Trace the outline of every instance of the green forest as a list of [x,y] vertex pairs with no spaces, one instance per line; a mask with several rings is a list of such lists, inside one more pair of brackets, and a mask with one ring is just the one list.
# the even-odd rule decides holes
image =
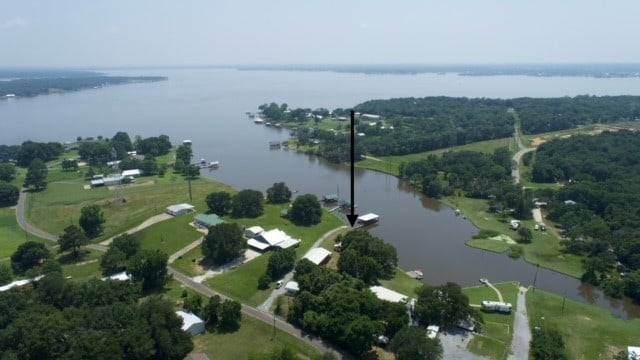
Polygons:
[[[403,155],[462,145],[480,141],[510,137],[514,131],[514,126],[518,120],[523,133],[531,134],[570,129],[582,125],[628,121],[640,119],[640,96],[605,96],[601,97],[584,95],[575,97],[498,99],[441,97],[405,98],[366,101],[353,107],[360,115],[356,117],[356,131],[359,135],[356,141],[356,153],[377,156]],[[318,144],[313,151],[328,160],[337,163],[348,161],[350,153],[348,112],[343,109],[336,109],[330,112],[326,109],[289,109],[287,104],[263,104],[259,108],[267,120],[286,124],[296,128],[296,135],[301,145]],[[344,123],[331,130],[307,125],[311,118],[319,126],[323,121],[334,120]]]

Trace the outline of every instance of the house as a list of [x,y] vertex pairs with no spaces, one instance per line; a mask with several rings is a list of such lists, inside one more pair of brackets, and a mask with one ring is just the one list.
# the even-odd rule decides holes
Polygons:
[[260,232],[258,235],[248,240],[247,243],[250,247],[260,251],[265,251],[276,248],[285,249],[298,246],[301,240],[294,239],[292,238],[284,232],[278,229],[272,229],[272,230]]
[[627,352],[628,354],[628,360],[640,360],[640,347],[632,346],[628,346]]
[[122,173],[122,177],[138,177],[142,175],[142,171],[139,169],[132,169],[128,170],[124,170]]
[[100,179],[95,179],[90,181],[90,185],[92,189],[93,188],[103,186],[105,185],[104,180],[103,178],[98,178]]
[[118,166],[121,162],[121,160],[116,160],[114,161],[110,161],[106,163],[107,166],[113,168],[117,168]]
[[375,223],[379,221],[379,215],[372,213],[367,213],[369,214],[362,215],[358,217],[357,222],[363,225],[369,225]]
[[176,311],[176,313],[182,320],[183,324],[181,328],[185,331],[189,332],[193,336],[197,335],[205,331],[205,322],[197,316],[191,313],[182,311]]
[[408,297],[405,295],[389,289],[381,286],[371,286],[369,289],[380,299],[385,301],[406,304],[408,301]]
[[510,303],[501,302],[487,301],[482,301],[481,305],[481,309],[486,312],[494,312],[511,313],[512,309],[512,304]]
[[439,332],[439,326],[435,325],[429,325],[427,328],[427,337],[431,339],[435,339],[437,336]]
[[166,213],[173,216],[178,216],[186,214],[194,211],[195,207],[192,205],[185,203],[181,203],[183,204],[179,204],[168,206],[166,209]]
[[104,277],[100,279],[104,281],[109,280],[128,281],[132,280],[132,278],[131,274],[130,274],[125,271],[118,273],[105,277]]
[[510,225],[513,230],[517,230],[520,226],[521,224],[520,220],[516,220],[514,219],[510,221]]
[[331,252],[323,248],[314,248],[310,250],[305,254],[303,258],[304,258],[319,266],[326,264],[329,260],[331,256]]
[[32,279],[30,279],[16,280],[8,284],[2,285],[4,286],[0,286],[0,292],[8,291],[9,290],[15,287],[20,287],[39,280],[45,276],[43,274]]
[[214,214],[199,214],[195,216],[194,221],[195,226],[202,228],[206,228],[207,229],[211,227],[224,222],[221,218]]
[[252,238],[264,232],[264,230],[262,227],[258,226],[253,226],[246,229],[245,230],[245,236],[248,238]]
[[377,120],[381,119],[381,117],[380,115],[368,114],[362,114],[361,116],[368,119],[373,119]]
[[103,185],[106,186],[112,186],[121,184],[123,178],[124,177],[119,174],[111,174],[103,178]]
[[576,205],[576,202],[572,200],[566,200],[565,199],[564,204],[569,205]]
[[296,295],[299,291],[300,290],[298,282],[294,281],[290,281],[286,283],[284,288],[287,295],[292,296]]

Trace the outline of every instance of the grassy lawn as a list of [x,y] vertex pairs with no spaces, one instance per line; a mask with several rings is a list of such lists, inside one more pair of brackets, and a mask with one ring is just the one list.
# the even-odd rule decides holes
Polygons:
[[193,221],[194,215],[185,215],[174,218],[155,224],[136,233],[135,235],[140,241],[142,248],[152,250],[158,249],[170,256],[187,245],[199,239],[203,234],[199,232],[193,227],[188,224]]
[[15,209],[6,207],[4,208],[0,208],[0,259],[8,258],[17,250],[18,246],[27,240],[32,241],[42,242],[48,245],[54,244],[52,242],[36,237],[33,235],[26,235],[24,230],[21,229],[18,225],[16,219]]
[[198,246],[193,249],[185,254],[180,258],[175,260],[171,265],[175,269],[191,277],[204,274],[204,270],[202,266],[200,266],[200,262],[204,257],[201,246]]
[[234,191],[231,187],[208,179],[202,178],[192,181],[192,193],[194,201],[190,201],[187,181],[177,174],[167,174],[164,178],[156,177],[143,177],[138,179],[137,183],[124,187],[121,191],[125,198],[125,202],[117,198],[117,192],[104,187],[87,190],[82,189],[86,182],[83,178],[77,177],[60,182],[50,183],[46,190],[29,195],[27,207],[27,217],[33,225],[54,234],[61,234],[65,226],[78,221],[81,208],[87,205],[96,204],[101,206],[106,219],[104,234],[95,240],[100,241],[125,231],[141,223],[151,216],[162,213],[167,205],[185,202],[192,203],[200,212],[207,209],[204,199],[210,193],[214,191]]
[[484,239],[473,239],[466,242],[466,245],[471,247],[498,253],[502,253],[509,249],[511,245],[505,241],[500,240]]
[[[562,253],[558,238],[550,231],[543,233],[539,231],[533,231],[533,240],[531,244],[523,244],[524,253],[524,257],[527,262],[534,264],[575,277],[580,277],[583,271],[581,261],[581,257],[575,255]],[[502,221],[494,214],[488,212],[488,206],[486,200],[473,199],[461,197],[448,197],[443,200],[444,203],[456,209],[460,209],[462,213],[468,217],[478,228],[489,230],[493,230],[511,237],[516,240],[518,235],[510,226],[506,220]],[[497,245],[486,241],[476,241],[475,239],[468,242],[467,245],[491,251],[495,251]],[[533,220],[522,221],[522,226],[528,227],[533,230],[535,223]]]
[[[225,360],[247,359],[249,354],[257,352],[265,352],[277,347],[285,346],[292,350],[297,358],[308,358],[320,356],[321,353],[316,349],[306,344],[294,337],[277,329],[275,339],[273,336],[273,327],[261,321],[251,318],[247,316],[243,316],[240,329],[236,332],[223,334],[217,333],[207,333],[199,335],[193,338],[194,346],[194,352],[202,352],[207,354],[210,359]],[[237,346],[240,344],[244,346]]]
[[82,249],[78,258],[73,258],[70,253],[63,253],[57,256],[57,260],[62,264],[63,274],[65,276],[71,276],[72,281],[82,281],[97,277],[101,277],[101,270],[99,264],[100,259],[103,253],[95,250],[86,249]]
[[556,327],[562,335],[570,359],[604,359],[612,358],[613,354],[630,345],[637,345],[640,332],[640,319],[636,319],[627,321],[615,318],[608,310],[566,299],[563,312],[563,297],[537,289],[527,293],[527,307],[531,327],[551,325]]
[[[490,357],[492,359],[505,359],[508,355],[513,334],[512,330],[517,303],[518,283],[506,283],[494,284],[500,291],[505,301],[510,303],[514,306],[512,314],[488,313],[483,313],[484,322],[482,334],[475,336],[469,344],[469,350],[476,354]],[[498,297],[494,290],[484,285],[476,287],[466,288],[462,290],[469,298],[471,304],[480,304],[483,300],[498,301]]]
[[[181,308],[184,298],[182,298],[182,294],[185,289],[189,298],[198,294],[196,291],[182,284],[174,279],[170,279],[165,286],[163,297],[168,300],[172,302],[177,308]],[[207,304],[209,300],[202,296],[203,304]]]
[[259,305],[267,299],[273,289],[273,284],[269,289],[263,290],[258,290],[258,278],[265,273],[270,254],[265,254],[246,263],[233,270],[217,276],[207,279],[204,283],[209,287],[241,302],[255,307]]
[[381,280],[380,285],[410,297],[415,297],[415,289],[421,286],[422,284],[420,281],[413,278],[406,274],[402,269],[396,268],[394,278],[387,280]]

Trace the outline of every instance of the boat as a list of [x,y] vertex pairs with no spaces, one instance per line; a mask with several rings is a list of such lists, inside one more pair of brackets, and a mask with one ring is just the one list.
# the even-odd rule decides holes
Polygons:
[[254,118],[254,123],[259,124],[263,124],[264,122],[264,120],[258,117]]
[[220,166],[219,161],[211,161],[210,163],[209,161],[208,167],[211,168],[216,168]]
[[479,280],[481,283],[488,284],[488,282],[489,282],[487,278],[480,278]]
[[414,269],[416,270],[408,271],[407,274],[408,275],[413,278],[416,279],[420,280],[424,278],[424,276],[422,270],[418,269]]
[[279,123],[275,123],[274,126],[279,128],[279,127],[283,126]]
[[266,122],[265,125],[266,126],[270,126],[273,125],[269,122]]

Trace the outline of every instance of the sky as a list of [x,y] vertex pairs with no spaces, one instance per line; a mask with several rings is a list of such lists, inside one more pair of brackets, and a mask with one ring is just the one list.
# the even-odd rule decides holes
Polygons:
[[173,0],[0,0],[0,66],[35,66],[68,67],[257,64],[454,64],[557,63],[640,63],[640,1],[634,0],[386,0]]

